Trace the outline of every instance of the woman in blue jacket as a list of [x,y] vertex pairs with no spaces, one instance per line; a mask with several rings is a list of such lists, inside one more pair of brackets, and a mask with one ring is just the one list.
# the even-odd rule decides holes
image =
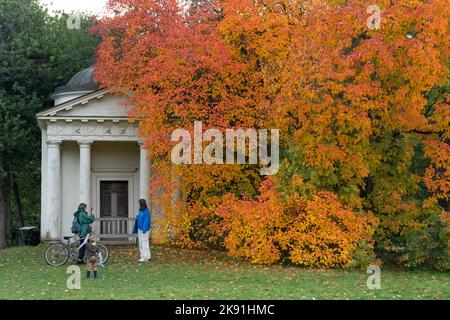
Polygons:
[[140,207],[135,224],[134,231],[138,233],[138,239],[140,254],[140,258],[139,262],[145,262],[151,259],[151,255],[149,241],[149,236],[151,228],[151,219],[150,212],[147,206],[146,199],[139,199],[139,207]]

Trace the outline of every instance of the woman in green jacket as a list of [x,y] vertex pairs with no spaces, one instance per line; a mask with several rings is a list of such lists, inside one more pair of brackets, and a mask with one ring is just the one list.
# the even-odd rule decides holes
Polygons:
[[[81,225],[81,229],[79,234],[81,243],[83,243],[87,235],[89,234],[90,230],[90,224],[94,222],[95,218],[92,214],[90,215],[86,212],[87,206],[85,203],[81,203],[78,208],[78,211],[74,213],[74,218],[75,216],[78,220],[79,224]],[[85,254],[86,246],[82,246],[79,252],[79,256],[77,260],[77,264],[84,264],[83,259]]]

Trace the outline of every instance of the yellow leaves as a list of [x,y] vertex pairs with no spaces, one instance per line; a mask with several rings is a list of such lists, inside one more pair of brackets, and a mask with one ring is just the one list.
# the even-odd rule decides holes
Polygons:
[[224,242],[231,256],[248,259],[251,263],[269,264],[279,261],[282,256],[282,251],[287,251],[290,261],[303,266],[326,267],[347,267],[352,261],[354,251],[362,241],[370,240],[375,222],[371,217],[358,216],[352,210],[341,205],[334,194],[326,192],[320,192],[311,199],[307,199],[294,194],[282,201],[279,193],[275,188],[272,179],[267,179],[264,183],[259,197],[253,201],[244,201],[225,197],[217,212],[224,219],[223,224],[227,226],[228,232]]
[[438,204],[437,199],[433,197],[429,197],[423,201],[422,206],[425,209],[430,209],[434,207]]
[[[450,140],[450,104],[443,102],[436,104],[435,110],[433,114],[430,118],[430,121],[432,125],[433,131],[437,132],[441,132],[442,138]],[[450,102],[450,94],[446,94],[446,100]]]
[[446,200],[450,199],[450,146],[444,142],[432,140],[428,140],[424,142],[425,150],[425,156],[431,160],[431,164],[425,171],[424,181],[430,192],[432,192],[437,199],[442,199]]
[[[120,16],[100,22],[99,32],[103,40],[98,52],[97,79],[116,93],[127,93],[135,107],[130,116],[140,120],[140,132],[147,142],[155,174],[153,190],[161,190],[162,195],[151,197],[165,208],[166,225],[173,229],[177,243],[187,246],[225,245],[231,255],[257,263],[272,263],[280,260],[288,249],[291,261],[302,265],[331,267],[348,265],[363,239],[370,245],[371,225],[369,214],[362,217],[354,210],[370,206],[383,221],[377,238],[389,242],[401,232],[420,229],[417,220],[420,210],[437,208],[440,200],[448,200],[450,188],[450,153],[447,141],[450,137],[450,109],[446,100],[433,102],[424,92],[446,83],[449,73],[447,66],[449,39],[447,1],[394,1],[380,0],[378,4],[382,10],[382,29],[367,30],[367,2],[334,0],[278,1],[224,0],[213,5],[222,12],[220,18],[208,7],[183,17],[176,1],[132,0],[133,9]],[[221,129],[235,127],[278,128],[281,133],[281,148],[298,147],[299,158],[287,165],[286,171],[298,170],[284,188],[294,190],[287,196],[276,188],[270,179],[260,186],[261,179],[250,166],[197,166],[172,168],[168,156],[172,146],[168,138],[175,128],[190,128],[196,120]],[[411,172],[421,131],[431,132],[430,139],[425,141],[425,155],[431,165],[423,172]],[[177,186],[183,192],[184,200],[173,201],[172,169],[183,181]],[[423,179],[430,196],[422,202],[416,196],[422,191],[419,179]],[[317,193],[318,190],[333,190],[338,196],[328,193]],[[113,0],[119,6],[130,0]],[[147,9],[154,11],[154,16],[146,16]],[[252,199],[259,189],[261,195]],[[404,136],[417,138],[414,142]]]

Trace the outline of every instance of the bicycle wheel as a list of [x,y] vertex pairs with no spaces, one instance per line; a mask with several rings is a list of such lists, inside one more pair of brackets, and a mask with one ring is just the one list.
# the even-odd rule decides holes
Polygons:
[[67,262],[69,258],[69,254],[68,250],[66,246],[60,243],[56,243],[48,246],[45,252],[45,259],[47,263],[48,264],[52,266],[59,266],[63,265]]
[[103,261],[103,263],[106,263],[108,261],[109,257],[109,252],[107,248],[104,244],[98,242],[97,245]]

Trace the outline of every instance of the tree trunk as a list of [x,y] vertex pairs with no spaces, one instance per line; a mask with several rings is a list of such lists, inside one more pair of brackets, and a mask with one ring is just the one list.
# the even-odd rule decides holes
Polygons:
[[[25,227],[24,226],[24,216],[22,207],[22,203],[20,195],[20,193],[18,185],[16,181],[13,181],[13,188],[14,196],[18,213],[18,218],[19,228]],[[23,245],[25,244],[25,240],[24,231],[20,229],[19,234],[19,245]]]
[[11,193],[10,189],[6,188],[5,187],[3,197],[5,205],[6,219],[6,243],[7,247],[11,247],[12,245],[12,241],[13,235],[12,237],[11,222]]
[[7,213],[9,209],[5,199],[5,195],[6,193],[3,187],[4,186],[0,186],[0,249],[3,249],[7,247]]

